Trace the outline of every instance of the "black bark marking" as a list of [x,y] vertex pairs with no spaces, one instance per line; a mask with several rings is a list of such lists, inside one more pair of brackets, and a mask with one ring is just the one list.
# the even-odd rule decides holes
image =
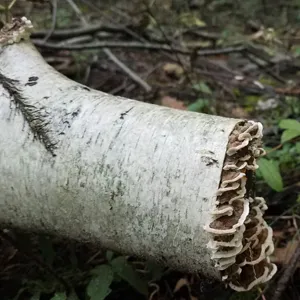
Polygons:
[[99,139],[101,135],[100,132],[99,132],[96,138],[95,143],[96,144],[97,144]]
[[216,165],[218,168],[219,164],[218,160],[215,159],[211,157],[206,156],[202,156],[201,159],[201,161],[205,163],[206,166],[211,166]]
[[92,140],[92,137],[90,137],[90,138],[86,143],[87,145],[91,144]]
[[78,109],[72,113],[72,116],[74,119],[77,115],[78,117],[78,115],[80,111],[80,109]]
[[32,76],[28,78],[29,83],[30,82],[33,81],[37,81],[39,78],[36,76]]
[[50,135],[49,122],[45,117],[45,113],[41,113],[41,109],[27,103],[27,101],[22,95],[20,91],[17,86],[21,82],[6,77],[0,73],[0,83],[9,94],[12,99],[12,101],[15,105],[16,109],[20,111],[34,136],[34,139],[38,140],[43,144],[47,151],[51,153],[53,157],[57,155],[54,152],[57,147],[57,142],[54,142]]
[[83,134],[82,135],[82,139],[83,139],[86,133],[86,129],[85,127]]
[[126,111],[125,112],[120,114],[120,119],[123,120],[126,115],[134,108],[132,107]]
[[89,90],[91,89],[85,86],[77,85],[72,88],[75,90],[77,90],[82,89],[87,91],[91,91]]
[[27,86],[33,86],[37,84],[37,82],[28,82],[24,85]]
[[34,76],[32,76],[28,78],[28,82],[24,85],[27,86],[33,86],[37,84],[38,77]]

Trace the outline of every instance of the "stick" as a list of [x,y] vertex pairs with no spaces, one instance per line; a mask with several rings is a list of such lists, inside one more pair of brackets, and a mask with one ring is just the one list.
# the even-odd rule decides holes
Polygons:
[[[92,34],[99,31],[116,32],[125,32],[123,28],[119,26],[108,25],[98,24],[94,24],[86,27],[73,28],[67,29],[58,29],[53,32],[51,36],[52,39],[61,39],[75,37],[82,35],[88,34]],[[45,36],[45,35],[49,32],[45,30],[39,30],[41,31],[33,32],[31,37],[36,38],[41,38]]]
[[80,19],[83,25],[87,27],[88,25],[88,23],[84,16],[79,8],[73,0],[66,0],[71,7],[75,12]]
[[104,48],[103,51],[113,62],[117,65],[134,81],[143,87],[146,91],[146,92],[150,92],[152,90],[151,86],[147,83],[141,78],[132,70],[128,67],[115,56],[108,48]]
[[282,275],[277,284],[277,286],[273,295],[274,296],[269,299],[278,300],[279,300],[282,294],[286,288],[288,283],[290,279],[293,275],[297,267],[297,263],[300,259],[300,240],[299,242],[296,249],[296,250],[293,255],[285,269]]
[[50,37],[53,33],[55,29],[56,25],[57,15],[57,0],[53,0],[52,3],[52,24],[50,29],[46,36],[45,35],[44,41],[46,42]]
[[169,47],[171,46],[159,44],[144,43],[136,42],[110,41],[101,41],[83,44],[77,45],[59,45],[55,43],[47,42],[46,43],[41,40],[32,39],[33,43],[37,46],[43,48],[55,49],[60,50],[85,50],[89,49],[112,48],[130,48],[134,49],[157,50],[162,50],[170,52],[174,52],[175,51],[182,54],[190,54],[191,51],[178,48],[173,49]]

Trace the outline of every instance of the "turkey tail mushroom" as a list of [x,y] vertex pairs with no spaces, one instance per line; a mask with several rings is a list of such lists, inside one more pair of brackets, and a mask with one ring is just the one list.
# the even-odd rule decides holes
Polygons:
[[246,189],[247,180],[251,180],[251,178],[247,178],[247,170],[253,171],[257,169],[256,159],[265,153],[261,147],[262,129],[262,124],[251,121],[243,121],[238,123],[230,135],[223,167],[219,188],[217,192],[216,205],[212,212],[212,221],[205,226],[205,230],[211,234],[211,239],[207,245],[212,253],[211,257],[215,262],[215,266],[222,274],[222,279],[233,289],[237,291],[246,291],[251,289],[256,285],[270,280],[277,270],[276,265],[271,263],[269,257],[272,253],[274,249],[272,238],[272,229],[263,219],[264,211],[268,208],[263,198],[259,197],[250,197]]

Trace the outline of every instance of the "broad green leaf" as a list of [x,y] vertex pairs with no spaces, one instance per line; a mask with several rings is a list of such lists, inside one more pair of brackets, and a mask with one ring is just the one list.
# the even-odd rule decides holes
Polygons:
[[300,47],[296,46],[298,47],[296,47],[292,49],[295,56],[298,57],[300,54]]
[[125,257],[121,256],[120,256],[111,261],[111,263],[112,267],[115,273],[117,273],[122,279],[126,281],[139,292],[144,295],[148,295],[148,287],[147,282],[141,279],[139,275],[134,269],[127,261]]
[[260,171],[264,179],[269,186],[273,189],[278,192],[283,190],[283,183],[278,164],[274,161],[272,160],[268,160],[264,158],[260,158],[258,162],[259,168]]
[[198,99],[197,101],[191,104],[187,107],[187,110],[195,112],[200,112],[208,106],[208,101],[205,99]]
[[296,121],[298,120],[290,119],[284,119],[279,122],[279,127],[283,129],[286,129],[298,131],[300,134],[300,122]]
[[113,257],[114,253],[110,250],[107,250],[106,253],[106,259],[109,261],[111,261]]
[[112,266],[107,265],[103,264],[105,265],[99,265],[97,269],[98,275],[93,278],[92,278],[87,287],[87,293],[90,298],[90,300],[102,300],[104,299],[110,294],[111,290],[109,287],[113,280],[113,271],[111,267]]
[[285,130],[282,134],[281,139],[281,143],[287,142],[288,141],[296,137],[300,136],[300,131],[293,130],[287,129],[289,130]]
[[200,82],[199,84],[194,85],[194,89],[198,91],[202,91],[200,92],[211,95],[212,93],[212,92],[208,85],[204,82]]
[[67,300],[67,297],[65,292],[58,292],[50,299],[53,300]]
[[42,255],[42,256],[47,264],[52,265],[56,254],[53,248],[52,242],[50,238],[44,235],[39,235],[39,245]]
[[112,267],[108,264],[102,264],[100,265],[99,265],[93,268],[93,269],[89,272],[93,275],[97,276],[102,274],[103,273],[103,269],[109,267],[107,268],[111,268]]
[[299,153],[300,155],[300,142],[297,142],[295,145],[297,153]]

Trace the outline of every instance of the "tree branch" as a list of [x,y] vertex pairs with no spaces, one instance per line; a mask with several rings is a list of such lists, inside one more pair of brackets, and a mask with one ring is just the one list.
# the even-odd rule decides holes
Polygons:
[[[49,233],[84,241],[91,241],[116,251],[154,260],[180,270],[196,272],[224,281],[234,290],[243,291],[270,280],[276,272],[276,266],[268,260],[273,251],[272,230],[262,218],[266,207],[264,199],[259,197],[252,198],[247,189],[252,188],[252,174],[257,167],[256,160],[263,152],[261,148],[262,124],[256,122],[213,116],[168,108],[114,96],[94,90],[70,80],[47,65],[42,57],[28,40],[28,31],[33,27],[25,17],[0,32],[0,76],[0,159],[0,222],[5,225]],[[260,253],[259,258],[253,257],[252,253]]]

